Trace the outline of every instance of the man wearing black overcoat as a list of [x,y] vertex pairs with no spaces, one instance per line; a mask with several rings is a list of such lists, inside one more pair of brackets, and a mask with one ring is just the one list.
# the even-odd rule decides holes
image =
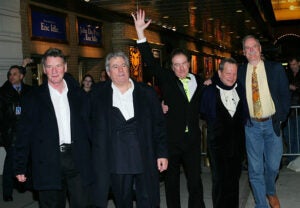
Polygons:
[[66,58],[60,49],[50,48],[45,53],[42,59],[42,63],[44,72],[47,76],[47,81],[37,88],[33,90],[24,97],[22,115],[18,126],[16,146],[15,144],[16,153],[14,158],[15,166],[15,175],[20,182],[26,182],[26,166],[31,154],[33,188],[39,192],[39,204],[41,208],[46,207],[65,207],[66,201],[66,197],[69,196],[70,208],[85,208],[89,206],[88,196],[89,190],[88,188],[92,181],[91,172],[90,141],[89,143],[87,120],[84,116],[83,111],[85,100],[78,84],[69,74],[66,74],[67,68]]
[[137,46],[141,53],[143,61],[158,80],[165,104],[168,105],[168,111],[166,114],[167,132],[169,157],[169,165],[165,177],[165,185],[167,206],[170,208],[180,208],[180,167],[183,166],[187,181],[187,186],[189,195],[188,208],[205,208],[203,197],[203,187],[201,177],[201,134],[199,126],[199,106],[200,98],[203,82],[199,76],[189,73],[190,61],[188,53],[182,49],[174,49],[171,55],[171,66],[172,70],[162,69],[158,63],[154,59],[149,45],[146,41],[144,31],[149,25],[151,21],[145,22],[145,12],[141,10],[131,16],[133,16],[138,37],[138,42]]

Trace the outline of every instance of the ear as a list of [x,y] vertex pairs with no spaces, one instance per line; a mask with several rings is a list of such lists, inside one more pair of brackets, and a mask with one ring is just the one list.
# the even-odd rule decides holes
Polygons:
[[65,63],[64,70],[64,72],[67,72],[67,63]]
[[221,74],[221,70],[218,70],[218,75],[220,78]]
[[110,77],[110,73],[111,72],[107,71],[106,72],[108,76],[109,77]]

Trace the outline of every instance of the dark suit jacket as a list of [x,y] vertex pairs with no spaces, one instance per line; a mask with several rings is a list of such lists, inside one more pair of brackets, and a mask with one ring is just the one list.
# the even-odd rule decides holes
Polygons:
[[[26,165],[29,159],[29,155],[31,155],[32,165],[32,174],[34,189],[41,190],[61,189],[61,167],[60,160],[59,139],[58,126],[53,105],[51,99],[47,82],[25,95],[23,102],[23,112],[19,123],[17,132],[16,151],[14,159],[15,167],[15,175],[26,173]],[[88,132],[87,119],[83,117],[84,102],[85,98],[81,96],[81,91],[79,87],[75,85],[73,79],[65,76],[68,87],[68,97],[70,109],[71,123],[71,131],[73,154],[75,165],[82,177],[82,181],[86,185],[91,182],[91,169],[90,144],[88,136]]]
[[[200,96],[203,85],[203,80],[200,79],[200,77],[195,75],[197,82],[197,88],[189,103],[184,91],[183,86],[181,82],[176,76],[173,71],[161,68],[159,64],[155,61],[152,54],[148,43],[143,43],[137,44],[140,51],[142,55],[143,62],[147,64],[151,71],[156,77],[159,81],[160,87],[162,91],[163,99],[169,107],[168,113],[166,114],[167,124],[168,141],[169,145],[174,146],[199,145],[200,149],[201,134],[199,126],[199,108]],[[188,126],[190,136],[188,140],[183,140],[186,126]],[[172,148],[168,150],[172,153]]]
[[[280,126],[281,122],[285,121],[289,112],[290,104],[290,97],[288,80],[284,69],[280,63],[268,61],[264,61],[267,79],[270,92],[272,98],[275,106],[276,112],[272,117],[273,123],[273,127],[275,132],[279,137],[280,133]],[[244,87],[246,89],[245,85],[246,81],[247,64],[239,66],[238,73],[238,78],[241,83]]]
[[[137,123],[137,131],[138,139],[142,156],[142,161],[147,185],[146,188],[150,198],[153,203],[151,207],[157,207],[159,203],[159,176],[157,168],[157,158],[167,158],[167,149],[166,138],[165,123],[161,107],[156,93],[152,88],[144,84],[134,82],[133,100],[134,104],[134,112]],[[109,150],[111,145],[112,109],[112,94],[111,81],[105,81],[107,82],[97,84],[93,90],[91,96],[91,120],[92,140],[93,166],[95,170],[96,176],[94,193],[97,207],[106,207],[110,181],[110,169],[111,153]]]

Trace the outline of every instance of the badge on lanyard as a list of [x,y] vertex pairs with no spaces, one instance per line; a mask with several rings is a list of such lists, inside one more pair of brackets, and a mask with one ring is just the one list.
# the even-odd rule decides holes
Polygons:
[[18,106],[16,108],[15,114],[16,112],[16,115],[21,115],[21,108],[22,107]]

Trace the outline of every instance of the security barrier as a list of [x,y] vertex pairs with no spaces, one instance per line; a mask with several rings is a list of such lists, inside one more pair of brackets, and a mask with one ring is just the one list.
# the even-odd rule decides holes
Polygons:
[[283,156],[285,156],[296,157],[300,155],[300,142],[299,144],[300,138],[300,106],[291,106],[290,109],[290,113],[288,119],[283,123],[282,128],[282,135],[284,146],[284,151]]

